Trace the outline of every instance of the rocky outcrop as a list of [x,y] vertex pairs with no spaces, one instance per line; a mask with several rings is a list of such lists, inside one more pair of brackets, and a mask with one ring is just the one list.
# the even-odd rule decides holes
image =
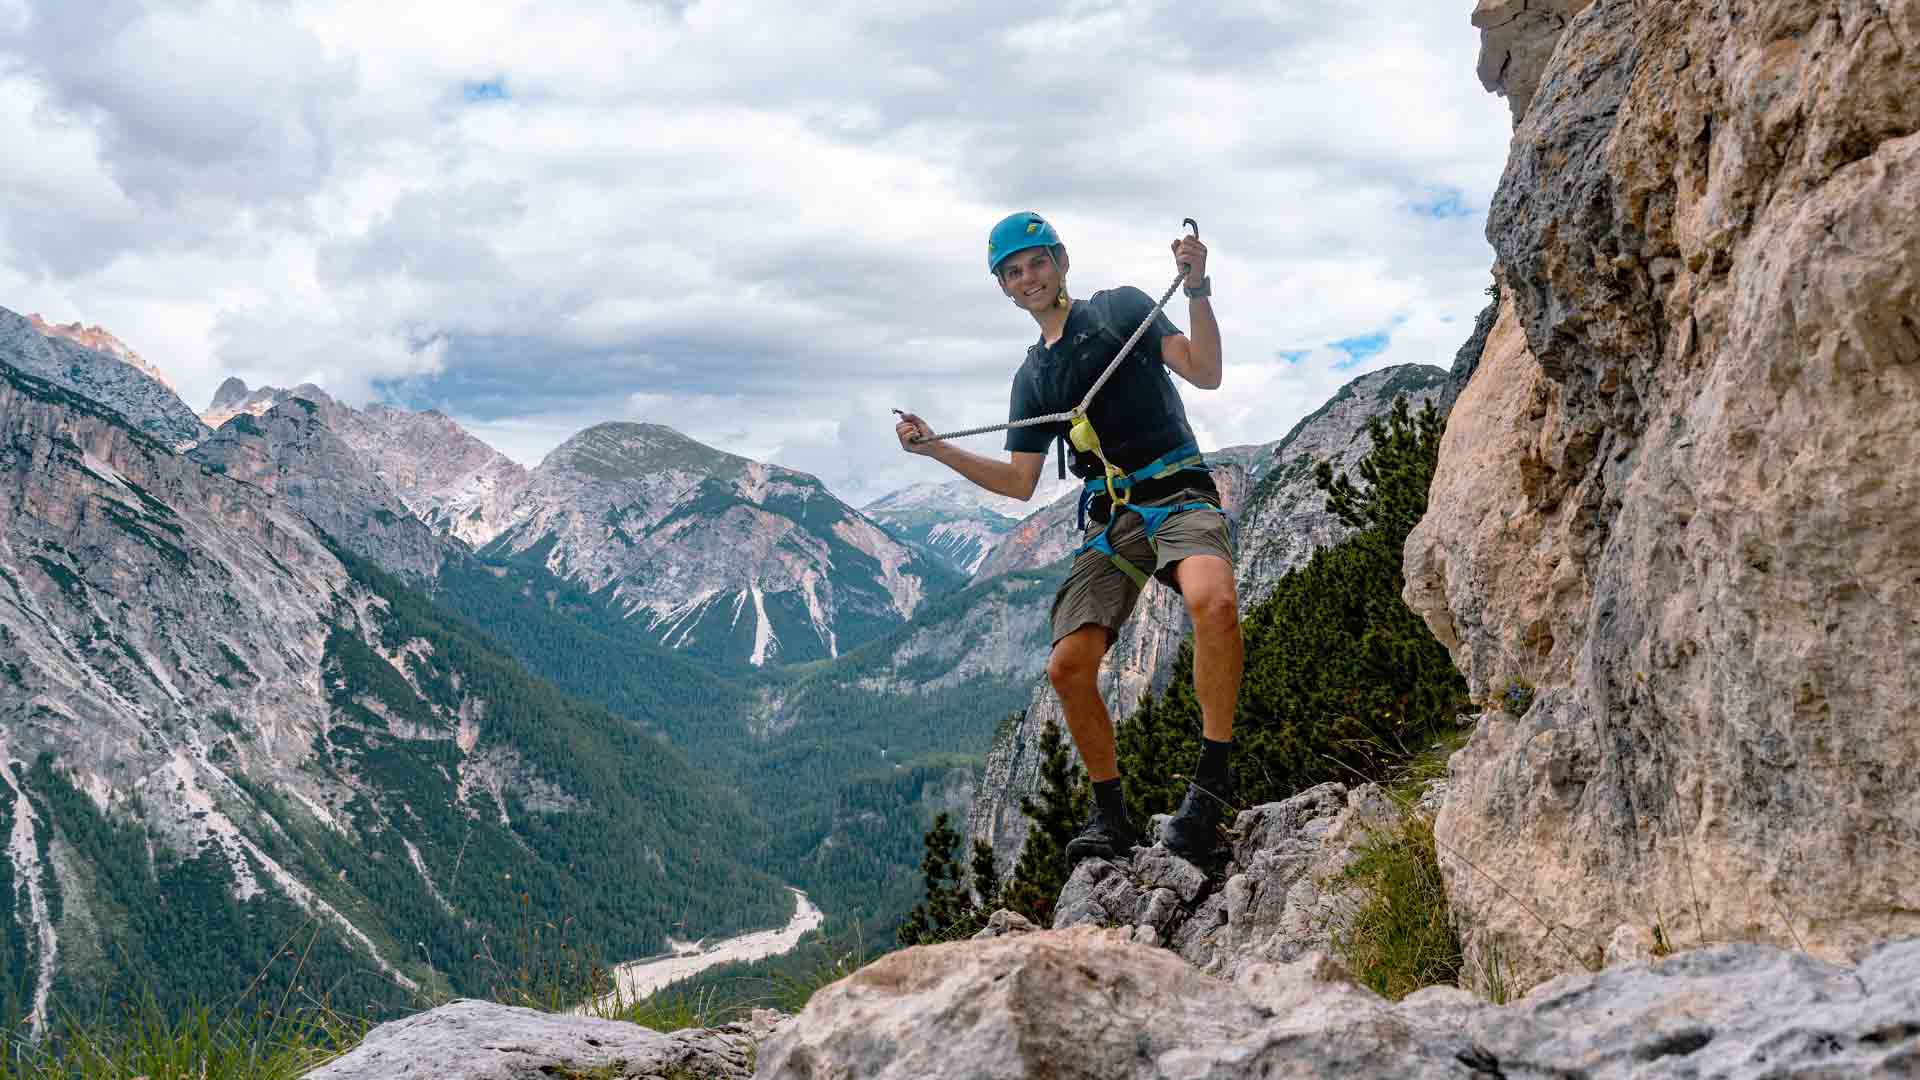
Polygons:
[[1920,222],[1920,3],[1695,0],[1653,5],[1598,0],[1569,18],[1556,45],[1508,52],[1545,56],[1488,221],[1507,301],[1444,438],[1428,516],[1406,545],[1408,600],[1451,649],[1477,697],[1501,697],[1452,766],[1456,784],[1436,823],[1443,863],[1474,971],[1499,958],[1519,986],[1597,961],[1614,938],[1793,943],[1834,961],[1920,927],[1920,730],[1913,707],[1920,694],[1920,480]]
[[1364,847],[1394,830],[1400,816],[1378,786],[1369,784],[1353,789],[1329,782],[1282,801],[1241,811],[1233,824],[1231,856],[1218,881],[1158,843],[1135,852],[1129,860],[1090,859],[1078,864],[1055,907],[1054,929],[1085,925],[1124,928],[1136,942],[1168,946],[1204,973],[1229,979],[1258,962],[1291,962],[1312,951],[1325,951],[1339,939],[1366,893],[1341,877]]
[[1166,951],[1134,942],[1126,931],[1084,927],[912,948],[888,956],[814,995],[804,1011],[763,1046],[755,1075],[766,1080],[966,1080],[1290,1077],[1496,1078],[1528,1076],[1650,1078],[1904,1075],[1920,1057],[1920,938],[1886,947],[1853,971],[1761,945],[1726,946],[1608,972],[1557,979],[1510,1007],[1486,1005],[1451,987],[1423,990],[1394,1005],[1355,984],[1336,963],[1316,953],[1289,964],[1250,963],[1231,981],[1207,977]]
[[321,418],[321,405],[294,396],[257,417],[240,413],[190,452],[189,456],[209,469],[276,494],[345,547],[372,560],[384,570],[416,582],[431,581],[446,559],[465,552],[433,532],[370,469],[366,458],[347,445]]
[[374,403],[332,423],[342,439],[369,460],[376,474],[428,526],[478,548],[509,527],[522,512],[519,499],[529,485],[529,471],[479,439],[436,409],[416,412]]
[[27,320],[34,330],[45,336],[63,338],[89,350],[107,355],[133,367],[171,391],[175,390],[173,383],[161,370],[148,362],[113,334],[99,326],[85,326],[79,321],[66,324],[53,324],[46,321],[37,313],[29,313]]
[[[175,451],[190,447],[210,433],[191,410],[148,366],[130,361],[131,351],[103,331],[92,334],[69,327],[58,327],[0,308],[0,362],[112,409],[139,430]],[[99,351],[85,342],[117,347],[126,353]]]
[[746,1080],[753,1075],[757,1050],[788,1018],[771,1010],[756,1010],[749,1020],[719,1027],[660,1033],[630,1022],[550,1014],[477,1000],[462,1000],[374,1028],[353,1051],[306,1075],[311,1080],[545,1080],[555,1077],[594,1077],[606,1080]]
[[1593,0],[1478,0],[1471,23],[1483,33],[1477,71],[1483,87],[1508,99],[1516,123],[1525,114],[1567,22]]
[[[1351,468],[1372,446],[1366,432],[1367,418],[1388,412],[1396,396],[1406,396],[1416,411],[1429,402],[1442,406],[1448,381],[1447,371],[1422,365],[1405,365],[1367,373],[1344,387],[1275,443],[1213,451],[1208,455],[1226,507],[1238,515],[1238,585],[1243,611],[1263,599],[1286,572],[1308,560],[1316,547],[1334,544],[1348,531],[1327,509],[1313,477],[1315,462],[1326,460],[1337,469]],[[1040,735],[1049,719],[1066,729],[1057,696],[1042,674],[1033,689],[1022,723],[1006,727],[990,749],[979,799],[968,817],[968,837],[992,844],[1003,871],[1010,870],[1029,829],[1019,801],[1039,791]],[[1170,589],[1155,585],[1145,593],[1108,654],[1101,673],[1101,691],[1117,723],[1131,713],[1147,693],[1161,691],[1189,626],[1183,603]],[[979,570],[979,576],[1053,567],[1079,547],[1075,495],[1067,495],[1024,521],[1005,537]]]

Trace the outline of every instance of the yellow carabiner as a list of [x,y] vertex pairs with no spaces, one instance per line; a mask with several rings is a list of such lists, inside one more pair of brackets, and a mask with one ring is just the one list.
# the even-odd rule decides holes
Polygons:
[[1070,441],[1077,451],[1100,454],[1100,441],[1088,417],[1083,413],[1077,413],[1072,422],[1069,434]]

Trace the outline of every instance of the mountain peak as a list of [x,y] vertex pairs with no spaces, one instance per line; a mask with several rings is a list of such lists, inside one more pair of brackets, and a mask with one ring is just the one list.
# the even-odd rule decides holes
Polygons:
[[655,423],[616,421],[593,425],[573,435],[550,453],[541,468],[561,468],[609,480],[631,478],[659,472],[678,470],[731,477],[754,463],[749,459],[705,445],[670,427]]
[[250,391],[244,380],[237,377],[230,376],[220,384],[216,391],[207,411],[212,412],[232,407],[245,399]]
[[37,313],[30,313],[26,318],[35,331],[45,336],[61,338],[124,362],[159,382],[170,390],[176,389],[170,379],[156,367],[148,363],[117,337],[100,326],[84,326],[79,320],[66,324],[50,324]]

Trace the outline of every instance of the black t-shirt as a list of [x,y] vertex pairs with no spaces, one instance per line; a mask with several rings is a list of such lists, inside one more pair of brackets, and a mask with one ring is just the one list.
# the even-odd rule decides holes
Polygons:
[[[1153,299],[1137,288],[1126,286],[1074,301],[1062,336],[1050,348],[1041,341],[1032,346],[1013,379],[1009,416],[1012,421],[1074,409],[1153,306]],[[1160,356],[1163,338],[1181,333],[1164,313],[1157,315],[1128,356],[1090,405],[1088,413],[1110,461],[1124,469],[1137,469],[1177,447],[1195,440],[1179,394]],[[1006,448],[1013,452],[1046,453],[1055,438],[1065,438],[1069,424],[1058,422],[1008,430]],[[1098,473],[1097,464],[1089,471],[1077,453],[1075,471],[1084,476]]]

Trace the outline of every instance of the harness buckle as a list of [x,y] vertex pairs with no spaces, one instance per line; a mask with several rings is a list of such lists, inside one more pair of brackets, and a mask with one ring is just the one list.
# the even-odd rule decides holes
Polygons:
[[[1127,483],[1127,474],[1103,458],[1106,472],[1104,476],[1107,494],[1110,500],[1110,514],[1119,508],[1127,506],[1130,502],[1132,491],[1132,485]],[[1117,491],[1115,486],[1116,479],[1121,482]]]

